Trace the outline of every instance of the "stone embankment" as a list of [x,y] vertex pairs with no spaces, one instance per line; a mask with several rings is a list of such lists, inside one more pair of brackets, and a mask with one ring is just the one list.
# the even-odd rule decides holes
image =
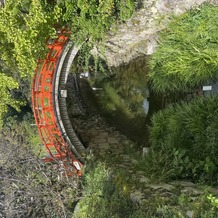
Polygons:
[[[168,23],[170,14],[178,15],[184,13],[188,9],[192,7],[197,6],[209,0],[143,0],[138,2],[138,10],[136,10],[131,18],[126,22],[112,27],[105,40],[102,44],[96,45],[92,52],[106,58],[108,66],[116,67],[128,63],[132,60],[140,56],[149,55],[153,53],[157,45],[158,37],[158,33],[166,27]],[[218,4],[218,0],[210,0],[211,4],[212,3]],[[104,54],[101,53],[102,50]]]
[[[139,160],[147,153],[148,149],[142,146],[138,148],[135,147],[135,143],[122,134],[113,127],[109,126],[100,115],[95,112],[88,98],[87,99],[88,93],[92,90],[87,90],[88,86],[83,86],[80,90],[80,96],[78,99],[78,93],[75,89],[74,85],[70,79],[67,86],[68,94],[68,109],[72,124],[81,138],[83,142],[90,150],[90,154],[94,156],[95,159],[99,160],[108,161],[112,170],[114,171],[114,174],[121,172],[125,175],[125,180],[129,195],[134,202],[140,205],[148,204],[153,199],[157,196],[163,199],[167,202],[171,202],[178,199],[178,196],[183,195],[188,196],[193,202],[199,200],[199,197],[205,194],[205,188],[189,181],[175,181],[167,183],[155,184],[148,178],[146,176],[144,172],[137,168]],[[218,189],[212,188],[208,191],[218,196]],[[192,218],[192,210],[187,207],[187,216]],[[82,97],[83,101],[83,105],[80,98]]]

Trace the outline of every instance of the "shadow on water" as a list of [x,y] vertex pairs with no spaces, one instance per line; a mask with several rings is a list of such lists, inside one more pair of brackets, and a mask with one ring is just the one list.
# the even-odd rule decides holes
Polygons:
[[81,79],[80,83],[84,83],[86,78],[90,86],[89,98],[96,107],[99,114],[101,114],[110,125],[116,127],[121,132],[136,142],[146,144],[148,140],[148,127],[150,123],[151,115],[162,107],[162,97],[154,94],[149,88],[147,76],[148,69],[146,57],[141,57],[132,61],[127,65],[120,66],[116,68],[112,68],[111,71],[103,72],[96,74],[89,73],[87,72],[80,75]]

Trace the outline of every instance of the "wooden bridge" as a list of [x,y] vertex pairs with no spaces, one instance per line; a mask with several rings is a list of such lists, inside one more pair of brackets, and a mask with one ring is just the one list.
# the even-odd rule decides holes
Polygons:
[[79,48],[74,45],[72,41],[69,40],[70,33],[63,29],[55,40],[49,40],[47,44],[49,51],[46,58],[43,60],[39,60],[33,81],[32,90],[32,104],[37,127],[42,140],[49,154],[50,155],[43,160],[46,162],[57,162],[62,164],[68,175],[74,173],[81,175],[81,167],[85,162],[84,158],[86,151],[85,147],[82,144],[76,134],[70,122],[67,111],[66,102],[67,93],[66,86],[67,78],[70,71],[70,68]]

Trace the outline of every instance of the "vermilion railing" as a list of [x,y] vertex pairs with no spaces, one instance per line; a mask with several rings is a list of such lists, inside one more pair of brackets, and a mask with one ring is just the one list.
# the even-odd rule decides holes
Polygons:
[[55,105],[53,101],[53,87],[55,72],[58,62],[60,58],[65,45],[68,42],[70,33],[65,30],[62,30],[57,38],[51,43],[47,45],[49,49],[47,56],[44,60],[39,60],[35,73],[33,81],[32,90],[32,103],[34,114],[35,119],[38,130],[42,140],[50,156],[44,159],[45,162],[57,161],[58,163],[60,160],[64,167],[68,174],[69,174],[73,166],[73,171],[80,175],[81,175],[81,163],[77,160],[70,147],[64,139],[58,126],[57,121],[55,115]]

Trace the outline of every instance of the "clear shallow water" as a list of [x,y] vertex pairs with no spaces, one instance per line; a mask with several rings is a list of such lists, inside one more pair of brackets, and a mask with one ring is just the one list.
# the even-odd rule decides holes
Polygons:
[[[75,61],[75,68],[71,71],[80,78],[79,82],[82,95],[83,102],[91,113],[94,111],[103,116],[110,125],[116,127],[121,132],[131,139],[140,144],[144,144],[148,145],[148,127],[149,129],[152,114],[165,107],[170,104],[178,102],[182,100],[189,101],[196,95],[195,90],[190,90],[190,93],[166,93],[161,94],[153,93],[149,86],[147,72],[148,74],[147,57],[141,57],[132,61],[127,65],[121,66],[111,69],[110,71],[94,73],[92,70],[85,72],[83,67],[78,67]],[[93,69],[93,65],[90,65],[90,69]]]
[[142,142],[146,143],[148,139],[147,138],[148,127],[150,118],[150,114],[154,111],[155,107],[157,110],[159,103],[157,97],[150,93],[147,80],[147,70],[148,72],[147,62],[146,58],[138,58],[127,65],[112,69],[110,72],[99,72],[98,74],[94,74],[86,72],[80,74],[81,79],[85,77],[91,86],[94,97],[94,100],[92,97],[93,104],[96,104],[98,112],[106,119],[109,124],[116,127],[120,131],[125,134],[131,139],[137,142]]

